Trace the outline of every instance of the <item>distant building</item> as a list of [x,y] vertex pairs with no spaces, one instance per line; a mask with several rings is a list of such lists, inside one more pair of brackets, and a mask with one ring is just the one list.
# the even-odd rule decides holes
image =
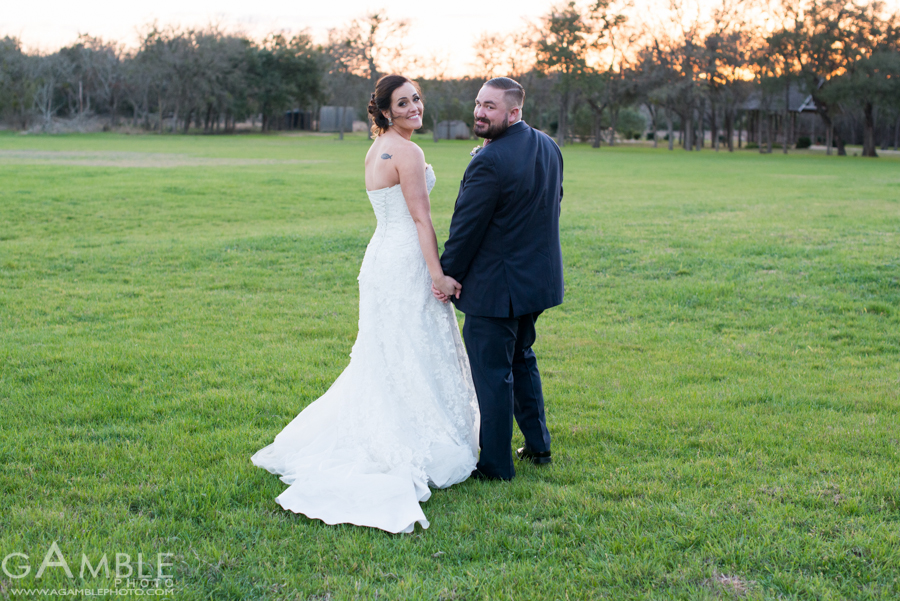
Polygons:
[[303,111],[299,109],[294,109],[285,112],[284,119],[284,129],[289,130],[314,130],[313,112],[309,111]]
[[[323,106],[320,110],[319,117],[319,132],[336,132],[340,131],[349,132],[353,132],[353,124],[356,119],[356,110],[352,107]],[[343,121],[343,128],[339,127]]]
[[789,87],[778,90],[764,90],[759,86],[747,96],[746,100],[737,108],[747,111],[760,111],[776,113],[781,113],[786,110],[793,113],[816,112],[811,95],[802,91],[796,83],[791,83]]
[[450,139],[465,140],[471,138],[471,132],[468,125],[464,121],[458,120],[446,120],[438,123],[435,130],[436,139]]
[[[817,138],[816,126],[819,120],[811,95],[801,90],[797,83],[793,83],[782,89],[764,89],[758,86],[738,108],[746,113],[747,142],[758,144],[761,151],[776,144],[793,146],[801,135],[808,137],[814,142]],[[830,145],[831,132],[824,132]]]

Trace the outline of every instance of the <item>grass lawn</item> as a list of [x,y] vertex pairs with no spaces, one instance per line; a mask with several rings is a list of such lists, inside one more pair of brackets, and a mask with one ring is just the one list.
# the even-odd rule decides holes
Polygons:
[[[544,468],[522,465],[513,483],[468,482],[436,493],[423,507],[432,527],[404,536],[351,526],[330,527],[281,510],[273,501],[286,485],[248,462],[298,411],[322,394],[343,369],[356,334],[358,268],[375,223],[362,183],[365,137],[297,136],[26,136],[0,132],[0,560],[0,598],[25,598],[20,590],[133,588],[139,574],[172,576],[156,585],[176,599],[517,599],[897,599],[900,589],[900,160],[635,148],[567,147],[562,236],[567,285],[566,302],[540,317],[536,348],[543,374],[555,463]],[[445,239],[456,191],[473,143],[420,141],[439,178],[431,200],[439,239]],[[110,579],[99,563],[107,556]]]

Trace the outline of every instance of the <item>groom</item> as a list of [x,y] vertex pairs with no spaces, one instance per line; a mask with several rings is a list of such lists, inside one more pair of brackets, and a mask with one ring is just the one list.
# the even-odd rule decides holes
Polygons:
[[[473,477],[509,480],[515,475],[511,450],[513,416],[524,436],[526,445],[517,451],[518,458],[542,465],[551,462],[550,437],[546,424],[540,375],[532,346],[535,341],[535,322],[543,310],[560,304],[563,299],[562,259],[559,234],[563,163],[560,150],[550,137],[528,126],[521,118],[525,92],[520,83],[501,76],[485,82],[475,101],[475,133],[486,140],[469,164],[460,187],[441,264],[445,273],[462,283],[462,292],[454,304],[466,315],[463,333],[481,413],[480,443],[481,453]],[[433,290],[438,300],[447,300],[439,291]]]

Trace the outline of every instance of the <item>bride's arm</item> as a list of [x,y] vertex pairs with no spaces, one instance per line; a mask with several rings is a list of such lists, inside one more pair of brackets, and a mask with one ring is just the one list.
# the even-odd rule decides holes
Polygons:
[[445,295],[459,297],[461,286],[456,280],[444,274],[440,263],[435,232],[431,218],[430,205],[425,174],[426,165],[423,152],[417,145],[410,143],[402,153],[395,153],[395,158],[399,160],[396,166],[400,179],[401,189],[411,216],[416,225],[420,246],[434,286]]

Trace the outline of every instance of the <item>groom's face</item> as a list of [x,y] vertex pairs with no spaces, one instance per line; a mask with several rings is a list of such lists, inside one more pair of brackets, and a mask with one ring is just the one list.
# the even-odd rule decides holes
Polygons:
[[507,102],[504,91],[490,86],[483,86],[479,92],[475,101],[474,118],[475,118],[474,133],[481,138],[493,139],[502,134],[509,126],[512,114]]

